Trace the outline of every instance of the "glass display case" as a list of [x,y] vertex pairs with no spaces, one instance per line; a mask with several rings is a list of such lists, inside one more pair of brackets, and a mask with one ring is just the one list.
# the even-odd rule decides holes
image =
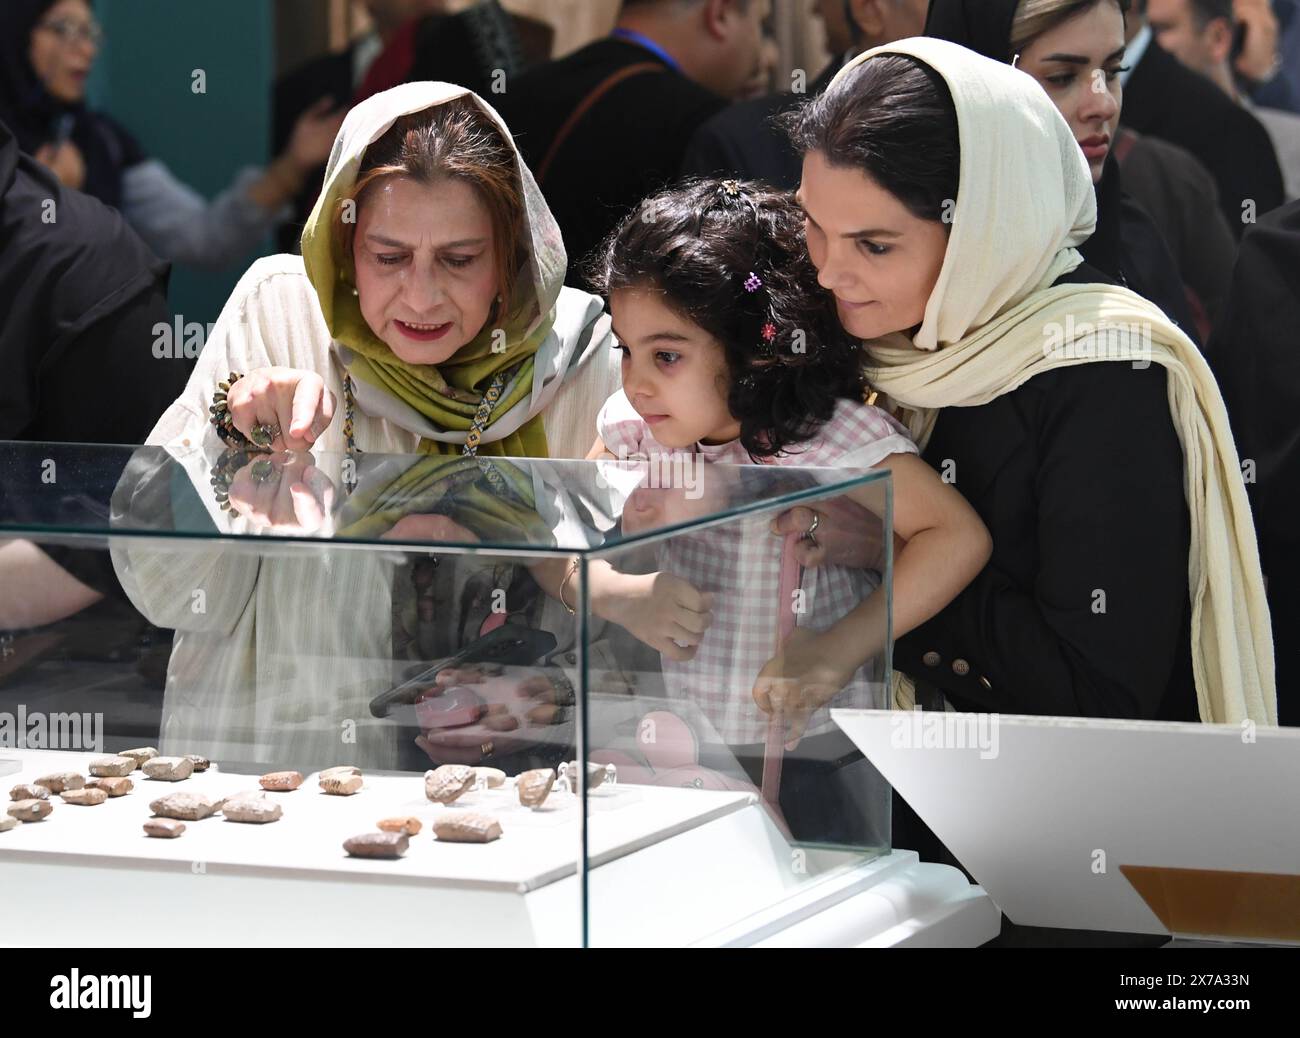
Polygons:
[[[130,924],[142,941],[182,932],[190,943],[269,943],[611,945],[745,944],[851,896],[889,848],[889,786],[832,721],[831,708],[889,705],[890,487],[888,472],[713,464],[694,456],[639,462],[222,453],[177,448],[0,443],[0,758],[12,827],[0,835],[8,934],[19,943],[85,939],[86,911],[109,933]],[[57,882],[62,895],[56,912],[15,892]]]

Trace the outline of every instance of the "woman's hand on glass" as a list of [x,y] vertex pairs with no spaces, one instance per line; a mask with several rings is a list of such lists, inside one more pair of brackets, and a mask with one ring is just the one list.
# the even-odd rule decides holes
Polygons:
[[337,402],[333,393],[326,388],[323,378],[314,372],[282,367],[264,367],[247,373],[232,385],[227,395],[227,405],[234,427],[252,442],[276,451],[305,451],[311,448],[332,422]]

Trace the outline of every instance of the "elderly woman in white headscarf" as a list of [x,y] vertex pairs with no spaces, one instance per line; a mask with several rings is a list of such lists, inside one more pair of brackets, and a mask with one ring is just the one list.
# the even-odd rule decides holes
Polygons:
[[[255,262],[229,298],[183,394],[161,417],[147,443],[167,448],[167,465],[142,460],[124,476],[115,501],[115,520],[137,527],[183,505],[169,481],[177,461],[205,494],[206,522],[226,534],[255,533],[270,528],[332,532],[335,484],[349,487],[366,468],[360,454],[433,455],[421,478],[429,486],[473,456],[581,457],[590,445],[597,407],[618,387],[619,369],[601,299],[563,286],[566,258],[558,229],[506,126],[481,97],[445,83],[412,83],[374,96],[350,112],[336,140],[319,200],[302,237],[303,257],[275,256]],[[207,548],[166,550],[125,539],[113,551],[122,584],[145,616],[178,632],[167,679],[162,738],[165,750],[309,766],[341,762],[393,764],[392,726],[356,733],[372,697],[393,683],[393,659],[404,656],[402,611],[412,614],[412,565],[386,553],[341,551],[270,555]],[[422,492],[407,496],[407,508],[379,510],[396,523],[389,535],[412,540],[471,538],[475,532],[444,515],[418,514]],[[554,485],[523,490],[521,510],[539,509],[552,528],[564,520]],[[258,463],[254,447],[321,452],[321,469],[303,461]],[[157,525],[173,530],[192,523],[164,516]]]
[[[809,251],[848,331],[864,340],[866,377],[904,415],[926,458],[968,498],[992,533],[994,556],[977,579],[937,616],[897,642],[894,665],[914,680],[899,695],[975,711],[1277,723],[1272,644],[1258,555],[1239,463],[1218,387],[1194,345],[1157,307],[1087,266],[1076,249],[1095,229],[1096,207],[1088,166],[1066,122],[1033,78],[946,41],[914,38],[867,51],[844,68],[825,93],[794,115],[790,128],[805,158],[799,197],[806,210]],[[809,517],[790,514],[783,522],[802,529]]]

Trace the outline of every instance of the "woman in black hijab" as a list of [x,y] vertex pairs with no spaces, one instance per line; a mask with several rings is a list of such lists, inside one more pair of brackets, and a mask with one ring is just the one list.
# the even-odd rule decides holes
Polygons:
[[[1098,220],[1096,232],[1079,249],[1089,265],[1155,303],[1200,346],[1196,317],[1176,265],[1161,234],[1147,213],[1122,190],[1113,144],[1118,125],[1122,93],[1118,80],[1124,52],[1124,22],[1130,0],[1059,0],[1034,4],[1041,10],[1026,19],[1026,10],[1034,0],[932,0],[925,35],[950,40],[1004,63],[1012,63],[1037,78],[1074,130],[1091,168],[1097,196]],[[1063,27],[1072,28],[1070,54],[1093,59],[1083,63],[1054,61],[1030,68],[1022,54],[1040,38]],[[1086,91],[1083,102],[1069,102],[1076,91]],[[1097,38],[1098,49],[1081,45]]]
[[[0,7],[0,116],[16,139],[19,148],[60,173],[73,173],[76,159],[58,156],[63,144],[72,144],[84,169],[80,184],[69,184],[118,209],[121,205],[123,170],[145,160],[144,152],[133,136],[114,120],[87,107],[82,94],[99,40],[98,26],[72,26],[68,32],[76,37],[62,41],[74,53],[47,86],[31,63],[31,39],[38,31],[62,39],[62,30],[43,23],[55,0],[6,0]],[[69,163],[61,170],[54,165],[59,161]]]
[[117,209],[162,259],[216,270],[246,256],[276,224],[289,216],[288,202],[328,154],[343,114],[325,112],[328,101],[301,114],[284,151],[264,169],[242,169],[228,188],[210,202],[175,177],[163,163],[148,156],[132,135],[112,117],[87,107],[84,88],[103,36],[87,0],[3,0],[0,4],[0,119],[10,127],[21,149],[51,168],[64,186],[78,189]]

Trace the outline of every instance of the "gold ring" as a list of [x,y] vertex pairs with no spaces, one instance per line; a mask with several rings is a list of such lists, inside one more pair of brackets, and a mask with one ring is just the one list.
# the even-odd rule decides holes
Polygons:
[[492,741],[488,741],[480,745],[481,756],[486,757],[492,753],[494,747]]

